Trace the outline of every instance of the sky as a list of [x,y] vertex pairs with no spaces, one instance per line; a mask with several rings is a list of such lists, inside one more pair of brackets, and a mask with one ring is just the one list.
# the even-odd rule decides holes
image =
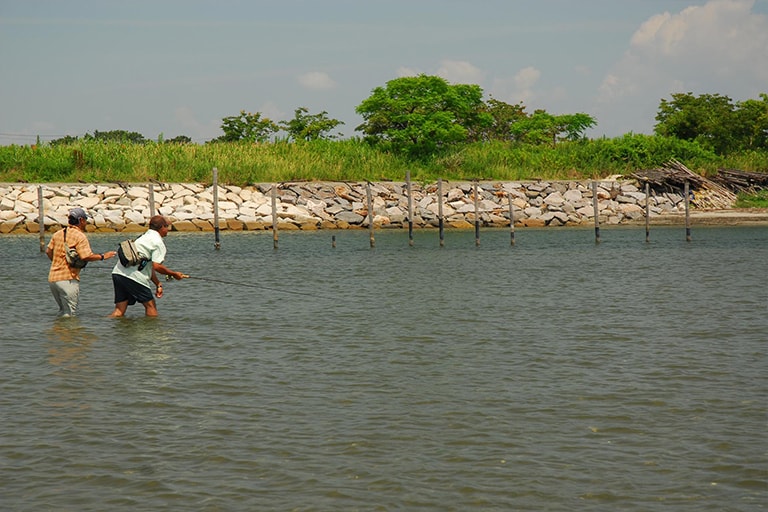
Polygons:
[[528,114],[539,108],[555,115],[583,112],[595,118],[598,125],[587,133],[591,137],[616,137],[630,132],[652,134],[659,103],[674,93],[721,94],[740,102],[768,92],[768,0],[119,0],[0,0],[0,145],[27,144],[99,131],[122,130],[136,132],[151,140],[186,135],[199,144],[222,135],[222,119],[246,111],[278,121],[289,120],[300,106],[344,122],[337,130],[345,137],[362,135],[356,129],[363,121],[354,109],[376,89],[401,76],[438,75],[453,83],[478,84],[485,97],[525,106]]

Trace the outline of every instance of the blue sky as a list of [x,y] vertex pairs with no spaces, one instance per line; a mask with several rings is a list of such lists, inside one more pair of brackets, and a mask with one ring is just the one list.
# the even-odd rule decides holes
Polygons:
[[479,84],[487,96],[511,103],[523,103],[529,113],[540,107],[553,114],[584,112],[596,117],[598,125],[589,135],[614,137],[629,132],[651,134],[660,100],[675,92],[720,93],[740,102],[768,91],[768,0],[121,0],[0,0],[0,144],[32,144],[39,134],[42,140],[109,130],[137,131],[149,139],[186,135],[200,143],[221,135],[221,119],[244,111],[259,112],[276,121],[291,119],[298,106],[344,121],[340,130],[345,136],[360,135],[354,129],[363,121],[354,110],[375,88],[394,78],[422,73],[439,75],[454,83]]

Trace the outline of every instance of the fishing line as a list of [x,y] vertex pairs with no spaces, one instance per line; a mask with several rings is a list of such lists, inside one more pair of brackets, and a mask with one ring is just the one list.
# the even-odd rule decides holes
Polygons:
[[[309,293],[278,288],[255,284],[231,281],[205,277],[193,276],[185,274],[187,279],[193,279],[212,282],[222,284],[230,285],[253,288],[283,293],[299,295],[307,297]],[[111,271],[114,267],[110,266],[101,266],[95,265],[89,268],[103,270],[107,270]],[[319,295],[313,292],[312,296],[335,301],[336,297]],[[165,278],[166,281],[176,281],[172,276],[166,275]]]
[[[230,281],[212,278],[194,276],[188,275],[187,279],[194,279],[206,281],[223,284],[254,288],[272,291],[276,292],[293,294],[297,295],[308,296],[308,293],[290,290],[279,288],[275,288],[262,285]],[[312,292],[312,296],[329,299],[336,299],[334,297],[318,295]],[[166,280],[175,280],[170,276],[166,276]]]

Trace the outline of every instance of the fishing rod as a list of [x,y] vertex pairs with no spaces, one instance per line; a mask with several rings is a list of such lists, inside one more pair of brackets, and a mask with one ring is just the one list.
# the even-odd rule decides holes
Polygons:
[[[232,285],[259,289],[283,293],[307,296],[307,293],[255,284],[239,282],[224,280],[213,278],[194,276],[184,274],[185,278],[212,282],[222,284]],[[101,270],[112,270],[112,267],[96,265],[92,267]],[[334,299],[336,297],[324,296],[312,293],[313,296],[328,299]],[[165,277],[166,281],[171,281],[175,280],[172,276],[166,275]]]
[[[206,281],[223,284],[231,285],[254,288],[278,292],[307,296],[307,293],[279,288],[275,288],[261,285],[231,281],[205,277],[193,276],[185,274],[185,278]],[[175,280],[172,276],[166,275],[166,281]],[[319,296],[325,298],[330,299],[333,297],[325,296],[327,297]],[[318,296],[317,294],[313,293],[312,296]]]

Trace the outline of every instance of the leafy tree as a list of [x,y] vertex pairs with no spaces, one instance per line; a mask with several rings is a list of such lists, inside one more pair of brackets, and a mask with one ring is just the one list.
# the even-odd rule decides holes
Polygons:
[[142,144],[146,143],[145,137],[137,132],[131,132],[124,130],[101,131],[95,130],[92,135],[87,133],[86,133],[82,140],[89,141],[112,142]]
[[309,110],[305,107],[300,107],[295,110],[295,117],[289,121],[280,122],[280,126],[296,141],[301,140],[333,139],[339,136],[327,134],[338,126],[344,124],[343,122],[335,119],[329,119],[326,111],[316,114],[309,114]]
[[186,144],[192,143],[192,139],[189,137],[184,135],[180,135],[175,137],[171,139],[168,139],[164,141],[165,143]]
[[492,123],[492,117],[482,110],[482,89],[476,85],[451,85],[444,79],[436,76],[420,75],[415,77],[404,77],[391,80],[383,87],[376,87],[369,98],[365,100],[355,109],[366,121],[355,129],[364,133],[367,141],[374,143],[388,142],[393,149],[417,156],[425,156],[444,146],[466,141],[470,133],[479,130]]
[[703,94],[697,97],[690,93],[672,93],[672,101],[662,99],[656,117],[655,133],[660,135],[695,141],[719,154],[725,154],[738,146],[738,136],[733,130],[735,123],[735,107],[729,97],[718,94]]
[[759,149],[768,150],[768,94],[762,93],[759,100],[755,100],[751,99],[738,103],[735,113],[735,123],[734,130],[738,135],[740,142],[740,149]]
[[211,142],[233,142],[237,141],[260,142],[266,142],[271,135],[279,131],[280,127],[269,118],[263,117],[261,113],[249,113],[245,111],[241,111],[239,115],[227,117],[223,118],[221,127],[225,134],[215,139]]
[[731,98],[718,94],[703,94],[695,97],[691,92],[672,94],[672,100],[662,99],[656,117],[657,123],[654,130],[657,134],[695,141],[721,155],[743,150],[768,149],[768,94],[762,93],[759,100],[752,99],[734,103]]
[[75,143],[80,139],[76,136],[65,135],[67,136],[51,140],[50,143],[51,146],[65,145],[69,145]]
[[471,140],[512,140],[512,125],[515,123],[528,117],[522,104],[512,105],[502,101],[491,98],[483,105],[483,110],[491,116],[492,120],[490,124],[478,132],[474,137],[470,135]]
[[567,140],[574,141],[584,138],[585,130],[596,125],[596,120],[587,114],[581,113],[560,115],[556,116],[548,113],[544,110],[539,109],[527,118],[516,121],[511,127],[511,132],[514,138],[518,141],[536,145],[545,144],[550,144],[554,147],[558,140]]

